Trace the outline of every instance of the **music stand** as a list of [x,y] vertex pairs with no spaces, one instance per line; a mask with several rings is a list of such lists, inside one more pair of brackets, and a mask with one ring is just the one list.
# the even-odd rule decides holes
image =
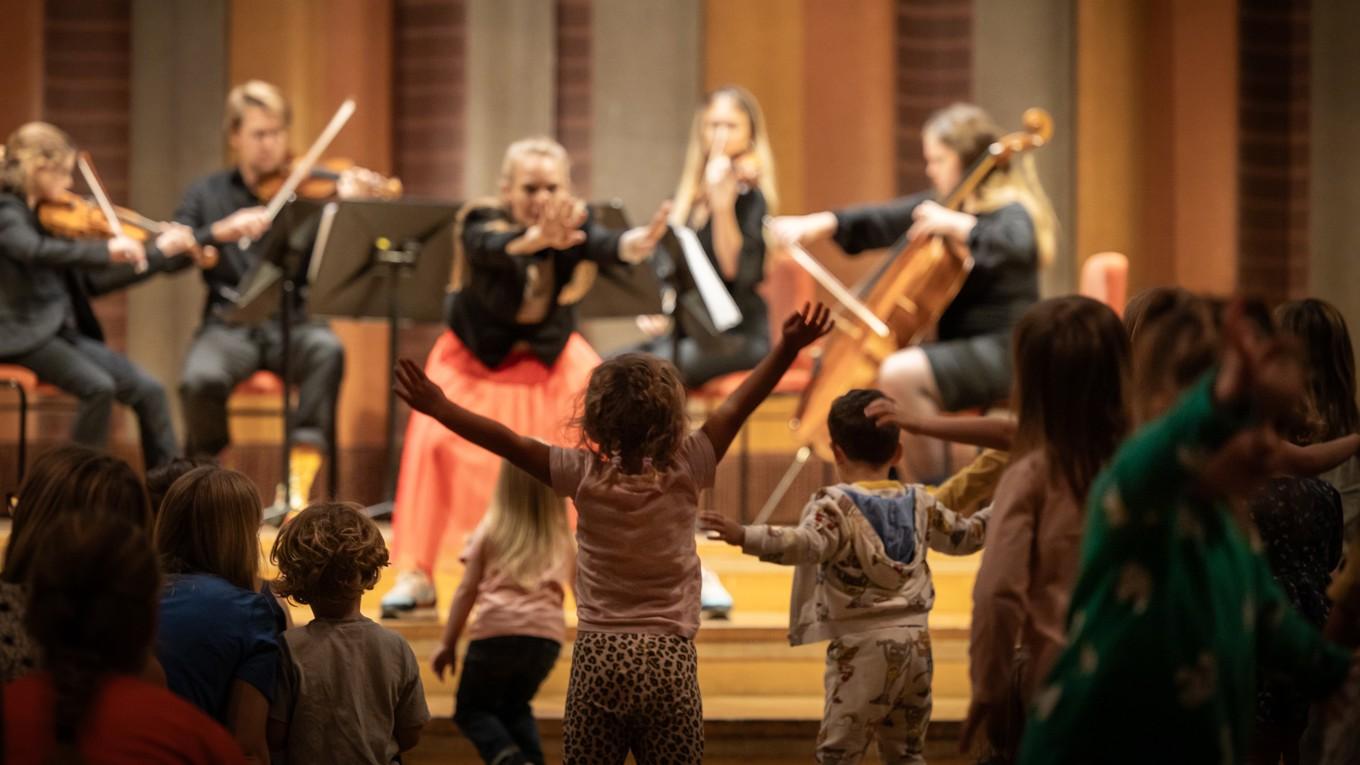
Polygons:
[[459,206],[453,203],[412,201],[348,200],[328,203],[323,212],[309,271],[309,303],[312,314],[335,317],[385,319],[389,329],[386,454],[387,466],[383,503],[368,509],[374,517],[389,514],[395,494],[398,463],[394,369],[398,354],[398,329],[402,321],[443,322],[443,301],[452,264],[454,224]]
[[[576,307],[582,332],[596,349],[605,355],[615,348],[634,345],[644,338],[637,324],[637,316],[670,314],[663,300],[663,288],[654,263],[631,264],[620,262],[600,264],[594,285]],[[594,222],[608,229],[625,230],[631,227],[621,200],[591,203],[591,215]]]
[[234,306],[226,316],[231,323],[259,325],[277,316],[280,322],[281,377],[283,381],[281,398],[284,440],[282,452],[283,507],[278,510],[286,513],[291,504],[292,410],[289,389],[291,374],[291,326],[295,308],[301,308],[299,285],[305,284],[308,253],[316,236],[320,203],[309,200],[294,200],[283,207],[259,245],[261,256],[243,277]]

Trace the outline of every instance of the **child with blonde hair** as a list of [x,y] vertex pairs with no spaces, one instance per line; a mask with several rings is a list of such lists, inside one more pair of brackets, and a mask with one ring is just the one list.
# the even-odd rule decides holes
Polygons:
[[274,587],[280,595],[311,607],[315,618],[307,625],[287,630],[281,638],[284,658],[269,718],[268,732],[271,751],[286,750],[288,762],[337,762],[388,765],[416,745],[429,716],[417,661],[407,640],[362,615],[359,607],[363,593],[373,587],[389,560],[386,545],[376,524],[352,503],[331,503],[309,506],[282,528],[270,555],[280,572]]
[[431,665],[441,680],[456,667],[456,648],[475,606],[477,616],[466,633],[469,639],[458,688],[454,721],[488,763],[544,763],[543,754],[530,702],[558,659],[565,636],[564,610],[565,586],[572,576],[574,549],[563,501],[549,488],[509,462],[503,460],[491,508],[469,540],[462,557],[464,571],[449,614],[441,647]]
[[781,340],[738,389],[694,432],[688,433],[685,392],[674,364],[647,355],[627,354],[605,362],[592,372],[580,418],[584,449],[550,447],[450,402],[413,361],[403,359],[397,371],[399,395],[412,406],[470,441],[505,458],[563,497],[573,498],[579,514],[576,583],[578,633],[574,646],[563,733],[565,763],[621,764],[631,750],[638,763],[698,763],[703,757],[702,711],[693,638],[698,629],[701,576],[694,535],[700,491],[713,485],[716,467],[744,421],[773,388],[801,350],[831,330],[833,324],[826,306],[807,306],[784,321]]

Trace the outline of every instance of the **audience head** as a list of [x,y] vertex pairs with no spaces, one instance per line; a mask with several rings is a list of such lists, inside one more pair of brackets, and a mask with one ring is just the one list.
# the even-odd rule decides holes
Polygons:
[[493,500],[482,524],[485,548],[494,556],[496,568],[526,589],[536,586],[545,573],[556,569],[570,545],[571,537],[567,523],[565,504],[552,489],[508,461],[502,461]]
[[243,589],[254,590],[260,561],[258,533],[262,518],[262,507],[256,488],[248,478],[239,472],[212,466],[202,466],[189,471],[171,486],[165,497],[154,526],[154,541],[166,574],[208,574],[217,576]]
[[832,445],[838,467],[844,462],[875,468],[886,468],[899,460],[901,454],[900,431],[890,424],[880,425],[872,418],[865,414],[865,409],[873,402],[886,396],[883,392],[875,389],[853,389],[835,399],[830,409],[827,420]]
[[306,508],[282,528],[272,549],[271,559],[279,569],[279,576],[271,586],[275,593],[301,604],[327,610],[343,609],[354,606],[364,592],[375,586],[382,570],[389,562],[388,550],[378,526],[354,503],[321,503]]
[[1132,407],[1135,423],[1146,423],[1161,415],[1174,403],[1183,391],[1216,365],[1220,350],[1219,331],[1209,302],[1185,290],[1170,288],[1140,294],[1126,307],[1125,324],[1131,331]]
[[75,753],[82,728],[102,681],[110,674],[138,675],[146,668],[153,642],[161,577],[154,552],[144,531],[122,518],[110,514],[71,515],[54,519],[41,555],[35,559],[28,577],[29,600],[25,615],[27,629],[41,649],[55,689],[54,715],[60,762],[79,761]]
[[1031,307],[1019,321],[1013,336],[1015,379],[1012,407],[1018,418],[1016,453],[1042,448],[1050,466],[1079,500],[1083,500],[1092,481],[1119,444],[1128,429],[1128,407],[1129,341],[1118,316],[1107,305],[1086,297],[1070,296],[1045,300]]
[[1360,410],[1357,406],[1357,392],[1354,354],[1345,319],[1333,305],[1319,299],[1307,299],[1285,303],[1277,309],[1276,315],[1280,332],[1296,341],[1302,354],[1306,378],[1308,415],[1316,426],[1318,440],[1330,440],[1360,431]]
[[603,362],[592,372],[576,423],[581,429],[584,444],[603,460],[619,458],[626,473],[642,472],[648,463],[658,469],[668,468],[680,448],[687,429],[686,394],[678,372],[671,362],[643,353],[628,353]]
[[103,514],[118,516],[137,528],[148,528],[150,516],[146,491],[138,476],[126,462],[82,446],[69,445],[57,448],[37,458],[20,489],[0,579],[12,583],[23,583],[39,550],[48,544],[51,529],[59,518],[68,515],[89,516]]
[[171,486],[181,477],[194,468],[214,464],[210,459],[176,457],[148,471],[146,477],[146,483],[152,518],[156,516],[166,494]]

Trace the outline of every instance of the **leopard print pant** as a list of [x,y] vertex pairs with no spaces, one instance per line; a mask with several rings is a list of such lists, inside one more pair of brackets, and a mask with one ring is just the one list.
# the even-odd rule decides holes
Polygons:
[[688,765],[702,762],[704,744],[701,700],[697,677],[697,657],[693,641],[676,635],[580,632],[574,644],[563,728],[565,765],[622,765],[631,750],[638,765]]

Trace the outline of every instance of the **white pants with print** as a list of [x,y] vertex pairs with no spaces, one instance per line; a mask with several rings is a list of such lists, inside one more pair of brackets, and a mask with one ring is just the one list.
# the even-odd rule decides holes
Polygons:
[[874,738],[878,741],[881,762],[887,765],[925,762],[923,749],[932,706],[931,685],[933,666],[929,633],[926,627],[902,627],[850,635],[831,641],[828,647],[825,680],[825,707],[817,744],[816,759],[824,765],[850,765],[860,762]]

